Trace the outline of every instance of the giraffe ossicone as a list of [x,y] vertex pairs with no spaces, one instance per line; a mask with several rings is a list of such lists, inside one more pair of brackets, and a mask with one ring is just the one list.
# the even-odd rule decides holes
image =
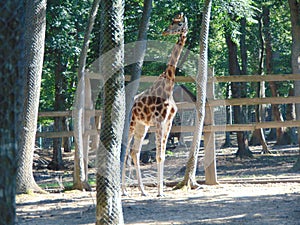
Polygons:
[[[163,196],[163,169],[164,165],[167,140],[169,135],[174,117],[177,111],[177,107],[173,97],[173,90],[175,82],[175,74],[177,64],[185,43],[188,30],[188,23],[186,18],[182,12],[174,17],[170,25],[163,33],[163,35],[179,35],[178,41],[173,48],[166,70],[158,77],[151,87],[136,96],[134,102],[131,113],[131,117],[128,140],[125,158],[122,171],[122,194],[127,196],[126,185],[126,166],[129,155],[130,154],[136,170],[138,185],[142,195],[146,195],[142,181],[140,166],[140,153],[143,141],[150,126],[154,126],[156,129],[155,133],[156,139],[156,151],[157,173],[158,196]],[[131,145],[132,139],[134,144]]]

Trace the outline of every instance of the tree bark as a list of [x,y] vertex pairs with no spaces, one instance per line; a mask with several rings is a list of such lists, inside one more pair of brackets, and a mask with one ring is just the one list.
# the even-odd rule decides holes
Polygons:
[[[260,43],[262,45],[260,46],[259,63],[258,74],[263,75],[264,73],[264,58],[265,44],[263,36],[263,31],[262,17],[259,17],[258,19]],[[264,133],[262,128],[258,129],[256,129],[253,133],[250,142],[252,145],[256,145],[261,144],[262,146],[262,153],[271,153],[268,149],[267,143],[266,142]],[[261,122],[263,121],[264,107],[263,105],[256,105],[255,108],[255,114],[256,122]],[[264,98],[265,96],[265,83],[266,82],[262,81],[257,83],[256,93],[257,97]]]
[[[231,39],[231,35],[230,33],[226,33],[225,35],[226,41],[228,47],[229,73],[231,75],[241,75],[241,71],[239,66],[237,54],[237,44]],[[250,157],[252,157],[252,153],[249,148],[248,144],[248,140],[245,132],[238,131],[240,132],[237,132],[237,136],[238,150],[237,149],[236,155],[241,158]],[[244,123],[245,120],[243,112],[241,106],[233,106],[234,121],[236,124],[240,124]],[[242,84],[239,82],[232,82],[231,85],[232,94],[233,98],[241,98],[242,96]]]
[[17,166],[16,162],[20,139],[22,135],[22,126],[20,126],[22,120],[23,110],[25,84],[24,61],[24,44],[23,35],[25,30],[24,27],[25,5],[23,0],[13,0],[11,1],[1,2],[0,12],[1,16],[0,25],[0,45],[1,51],[7,54],[0,54],[0,126],[1,133],[0,138],[0,175],[0,185],[1,183],[0,192],[0,218],[1,224],[12,225],[16,224],[16,204],[15,200],[16,190],[16,174]]
[[[228,124],[232,124],[232,107],[230,106],[226,106],[226,123]],[[222,149],[223,148],[231,147],[232,146],[231,142],[230,135],[231,132],[225,132],[225,141],[222,145]],[[228,84],[226,84],[226,99],[229,99],[231,96],[230,85]]]
[[247,73],[247,54],[246,37],[246,18],[242,18],[241,21],[241,29],[240,46],[241,64],[241,73],[242,75],[246,75]]
[[39,101],[41,80],[43,60],[46,20],[46,0],[28,0],[26,3],[26,9],[25,26],[26,30],[25,35],[25,73],[26,79],[24,111],[24,115],[22,125],[23,128],[21,144],[18,154],[18,158],[17,163],[18,167],[17,172],[17,193],[26,193],[30,191],[43,192],[41,188],[36,183],[33,176],[32,166],[35,143],[35,138],[37,125],[37,121]]
[[[65,105],[64,82],[65,82],[63,77],[66,70],[66,66],[65,66],[63,61],[61,52],[58,51],[54,56],[56,57],[55,78],[55,91],[54,110],[57,111],[64,111],[65,109]],[[52,161],[49,163],[48,168],[54,170],[63,170],[64,168],[62,156],[62,138],[54,138],[53,141],[53,150]],[[61,117],[56,117],[54,120],[54,130],[55,132],[59,132],[63,130],[63,118]]]
[[[62,140],[63,144],[64,152],[71,152],[71,142],[69,137],[63,137]],[[62,120],[62,127],[63,131],[70,131],[69,126],[69,121],[67,117],[63,117]]]
[[[270,28],[270,11],[269,6],[263,6],[262,15],[264,40],[265,44],[265,57],[266,73],[268,74],[272,74],[273,72],[273,65],[272,61],[273,61],[272,40]],[[272,111],[273,117],[275,121],[283,121],[282,116],[279,109],[279,105],[273,104],[272,105]],[[274,81],[270,81],[269,84],[271,92],[272,97],[276,97],[278,96],[277,89],[277,83]],[[283,132],[283,128],[276,128],[276,143],[280,145],[280,139]]]
[[[204,4],[202,19],[200,37],[200,54],[199,59],[197,81],[196,80],[197,90],[197,96],[196,109],[197,121],[195,125],[195,128],[193,140],[188,160],[186,167],[185,175],[183,181],[177,186],[180,187],[186,186],[188,189],[197,187],[199,186],[196,181],[196,171],[197,165],[198,155],[201,139],[203,128],[205,113],[206,93],[206,89],[208,69],[208,39],[210,18],[211,10],[212,0],[206,0]],[[209,150],[213,151],[216,149],[211,149]]]
[[[79,61],[78,76],[78,87],[80,87],[77,91],[77,97],[75,101],[73,113],[74,122],[75,142],[74,166],[73,185],[73,189],[86,190],[92,190],[88,182],[88,160],[89,136],[84,136],[84,130],[83,120],[85,111],[83,110],[85,106],[84,103],[86,95],[85,88],[86,84],[90,84],[90,82],[87,83],[85,73],[87,55],[89,47],[90,37],[92,31],[99,6],[100,0],[94,0],[90,13],[89,18],[88,24],[85,33],[84,40],[80,55]],[[92,103],[92,102],[89,102],[90,108]],[[99,146],[93,146],[97,148]],[[82,96],[82,91],[84,92]],[[88,99],[90,101],[93,99]],[[89,90],[91,91],[91,87]]]
[[96,224],[124,224],[121,204],[120,181],[120,160],[122,137],[122,133],[124,128],[125,112],[125,88],[124,65],[124,29],[123,24],[124,4],[124,0],[102,0],[100,4],[101,8],[100,51],[100,73],[103,77],[103,110],[100,137],[100,143],[96,155],[97,159],[96,182],[97,195],[96,218]]
[[[292,46],[292,72],[295,74],[300,74],[300,22],[300,5],[299,1],[295,0],[289,0],[289,5],[291,13],[292,34],[292,41],[293,39]],[[294,84],[295,96],[300,96],[300,81],[295,81]],[[299,120],[300,118],[300,105],[296,103],[296,119]],[[297,161],[294,166],[294,169],[299,171],[300,169],[300,153]],[[300,130],[298,127],[298,145],[300,142]]]

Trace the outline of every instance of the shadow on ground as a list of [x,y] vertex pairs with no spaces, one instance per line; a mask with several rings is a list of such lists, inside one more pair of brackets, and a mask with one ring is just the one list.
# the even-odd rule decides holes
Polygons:
[[185,198],[179,200],[165,199],[161,199],[134,201],[127,201],[123,202],[125,222],[128,224],[210,224],[263,224],[300,224],[300,193],[294,193],[296,194],[270,196],[266,195],[246,197],[241,197],[231,198],[226,195],[215,196],[215,198],[201,196]]

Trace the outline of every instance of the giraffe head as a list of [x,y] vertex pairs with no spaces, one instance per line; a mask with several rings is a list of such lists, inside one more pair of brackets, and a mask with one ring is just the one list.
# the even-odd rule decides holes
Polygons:
[[172,22],[169,26],[163,33],[163,35],[171,35],[182,34],[186,34],[188,30],[188,22],[186,16],[185,17],[183,13],[180,13],[173,18]]

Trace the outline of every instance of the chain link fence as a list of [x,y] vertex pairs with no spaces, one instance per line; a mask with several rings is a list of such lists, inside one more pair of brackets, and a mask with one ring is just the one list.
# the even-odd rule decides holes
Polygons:
[[100,2],[101,24],[99,72],[103,79],[103,111],[100,140],[100,145],[97,154],[97,213],[97,224],[122,224],[123,222],[120,194],[120,148],[125,116],[125,102],[124,71],[123,67],[124,61],[124,35],[123,24],[124,0],[103,0]]

